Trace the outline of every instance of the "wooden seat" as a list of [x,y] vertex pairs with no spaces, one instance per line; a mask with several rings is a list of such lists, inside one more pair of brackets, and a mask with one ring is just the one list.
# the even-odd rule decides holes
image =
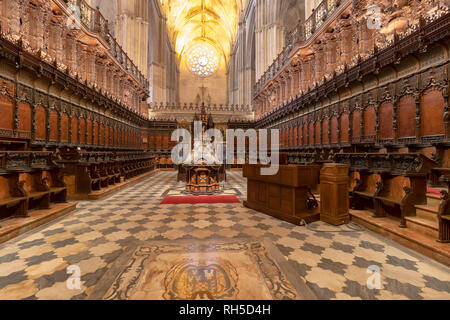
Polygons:
[[0,177],[0,219],[5,219],[11,217],[26,217],[28,214],[28,198],[25,191],[23,187],[24,182],[19,182],[19,176],[18,172],[13,174],[5,174]]
[[355,194],[365,197],[370,198],[374,198],[374,193],[365,191],[354,191],[354,195]]
[[374,209],[376,217],[394,216],[400,219],[400,227],[406,227],[406,217],[415,216],[415,206],[418,205],[426,204],[426,199],[427,177],[436,164],[434,161],[419,153],[356,153],[350,154],[342,153],[338,153],[333,156],[336,162],[350,165],[350,171],[359,173],[359,177],[354,177],[356,184],[351,194],[352,198],[352,208],[360,210],[367,208]]
[[357,210],[361,210],[365,208],[374,209],[374,200],[378,193],[380,185],[379,184],[381,180],[380,176],[377,174],[372,174],[365,172],[360,172],[359,179],[355,179],[356,181],[353,191],[351,193],[353,197],[352,200],[352,208]]
[[43,177],[43,170],[41,171],[36,171],[29,173],[24,173],[19,176],[20,180],[24,182],[24,189],[26,190],[28,199],[28,210],[37,209],[50,209],[50,188],[48,185],[48,179],[45,177]]
[[420,204],[426,204],[425,199],[419,194],[421,193],[425,194],[426,190],[426,180],[419,182],[404,176],[395,176],[388,174],[390,175],[383,175],[382,189],[376,199],[376,216],[383,217],[390,215],[401,219],[400,227],[406,228],[406,217],[412,216],[416,216],[415,205]]

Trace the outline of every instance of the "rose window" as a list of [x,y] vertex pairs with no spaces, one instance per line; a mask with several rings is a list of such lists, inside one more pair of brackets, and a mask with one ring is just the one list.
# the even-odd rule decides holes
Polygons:
[[192,50],[188,58],[189,68],[190,66],[191,71],[200,76],[206,77],[212,74],[217,70],[219,62],[218,56],[214,50],[205,46],[199,46]]

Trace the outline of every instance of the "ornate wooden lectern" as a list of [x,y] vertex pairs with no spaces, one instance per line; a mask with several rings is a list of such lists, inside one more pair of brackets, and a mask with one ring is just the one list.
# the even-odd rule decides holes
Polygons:
[[264,165],[244,165],[243,171],[244,177],[248,178],[248,184],[247,201],[244,201],[244,206],[294,224],[300,225],[302,220],[311,223],[320,219],[319,209],[317,203],[310,192],[310,187],[318,184],[317,165],[280,165],[278,173],[275,175],[261,176],[261,169]]
[[220,184],[219,186],[220,179],[219,174],[220,170],[220,166],[185,166],[185,168],[187,175],[186,191],[197,194],[207,193],[211,193],[220,191]]
[[321,170],[320,183],[321,198],[320,199],[321,205],[320,220],[335,225],[340,225],[350,222],[348,188],[349,190],[349,165],[341,164],[325,164]]

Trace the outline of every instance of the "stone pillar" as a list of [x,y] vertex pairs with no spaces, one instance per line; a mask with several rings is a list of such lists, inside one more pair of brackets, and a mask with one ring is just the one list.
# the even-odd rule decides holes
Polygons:
[[349,208],[349,198],[348,194],[349,186],[349,166],[342,164],[325,164],[321,170],[320,181],[320,201],[321,221],[323,221],[335,225],[339,225],[347,223],[350,221]]

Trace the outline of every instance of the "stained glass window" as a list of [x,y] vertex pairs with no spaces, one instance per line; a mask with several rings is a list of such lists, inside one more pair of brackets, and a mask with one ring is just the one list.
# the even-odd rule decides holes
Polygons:
[[194,48],[190,53],[188,59],[189,66],[192,72],[200,76],[206,77],[212,74],[217,70],[219,62],[218,56],[214,49],[209,47],[205,45],[201,45]]

